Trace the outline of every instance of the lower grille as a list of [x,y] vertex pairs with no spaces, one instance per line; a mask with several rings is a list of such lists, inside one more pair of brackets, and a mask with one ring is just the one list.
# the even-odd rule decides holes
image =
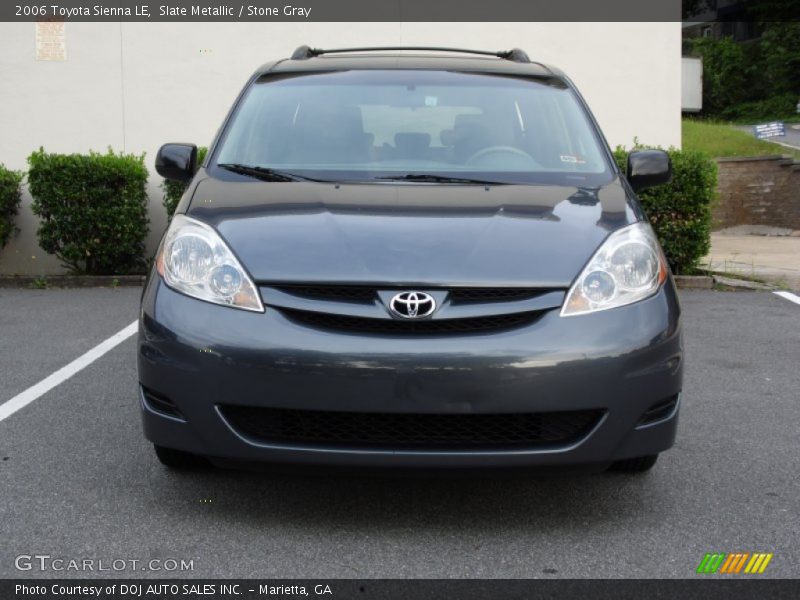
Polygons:
[[280,309],[289,319],[299,324],[319,329],[336,331],[346,333],[363,333],[397,335],[413,335],[420,336],[486,333],[512,329],[533,323],[540,317],[541,311],[455,319],[400,320],[358,317],[316,312]]
[[220,408],[230,425],[244,436],[263,443],[292,444],[358,448],[453,449],[471,450],[482,449],[529,448],[564,445],[579,440],[591,430],[603,414],[602,410],[592,410],[515,414],[446,414],[362,413],[281,409],[225,405]]

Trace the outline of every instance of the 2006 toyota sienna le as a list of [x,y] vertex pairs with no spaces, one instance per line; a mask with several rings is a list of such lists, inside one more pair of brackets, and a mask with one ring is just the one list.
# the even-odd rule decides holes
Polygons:
[[157,154],[157,170],[165,178],[190,182],[159,248],[142,300],[138,348],[138,369],[144,430],[163,464],[184,468],[203,462],[279,462],[394,467],[591,467],[644,471],[674,442],[682,385],[682,347],[677,294],[665,257],[634,192],[671,179],[669,156],[658,150],[633,151],[622,174],[582,97],[561,70],[532,61],[519,49],[496,53],[434,48],[368,48],[320,50],[302,46],[290,58],[263,65],[248,81],[199,167],[193,144],[165,144]]

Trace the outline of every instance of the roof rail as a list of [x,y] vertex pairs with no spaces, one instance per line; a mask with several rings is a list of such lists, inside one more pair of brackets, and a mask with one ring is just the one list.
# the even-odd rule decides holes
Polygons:
[[489,51],[442,47],[420,46],[398,46],[376,47],[362,47],[331,49],[312,48],[306,45],[301,45],[291,55],[291,60],[303,60],[326,54],[380,51],[398,51],[402,50],[421,51],[435,51],[492,56],[520,63],[527,63],[531,62],[526,52],[518,48],[514,48],[510,50],[493,52]]

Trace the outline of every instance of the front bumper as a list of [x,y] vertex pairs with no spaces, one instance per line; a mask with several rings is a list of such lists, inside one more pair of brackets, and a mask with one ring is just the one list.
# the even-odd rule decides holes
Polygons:
[[[553,309],[532,324],[514,330],[483,335],[412,338],[325,332],[297,324],[269,306],[263,315],[210,304],[178,294],[154,276],[143,293],[138,350],[138,370],[141,385],[174,403],[183,418],[167,416],[141,397],[145,436],[156,444],[216,458],[233,460],[376,466],[478,467],[483,466],[547,466],[597,464],[661,452],[674,444],[679,404],[652,422],[642,424],[643,415],[656,404],[679,397],[682,383],[682,351],[678,299],[671,279],[655,296],[630,306],[582,316],[563,318]],[[587,434],[567,444],[544,447],[477,450],[338,447],[315,444],[264,443],[241,434],[220,414],[220,403],[262,407],[347,412],[437,414],[524,413],[600,409],[605,413]]]

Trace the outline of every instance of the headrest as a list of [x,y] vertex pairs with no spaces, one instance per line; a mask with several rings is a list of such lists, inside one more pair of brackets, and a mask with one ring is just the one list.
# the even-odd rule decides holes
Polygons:
[[399,149],[424,149],[429,148],[431,140],[430,134],[418,132],[401,132],[394,135],[395,147]]

